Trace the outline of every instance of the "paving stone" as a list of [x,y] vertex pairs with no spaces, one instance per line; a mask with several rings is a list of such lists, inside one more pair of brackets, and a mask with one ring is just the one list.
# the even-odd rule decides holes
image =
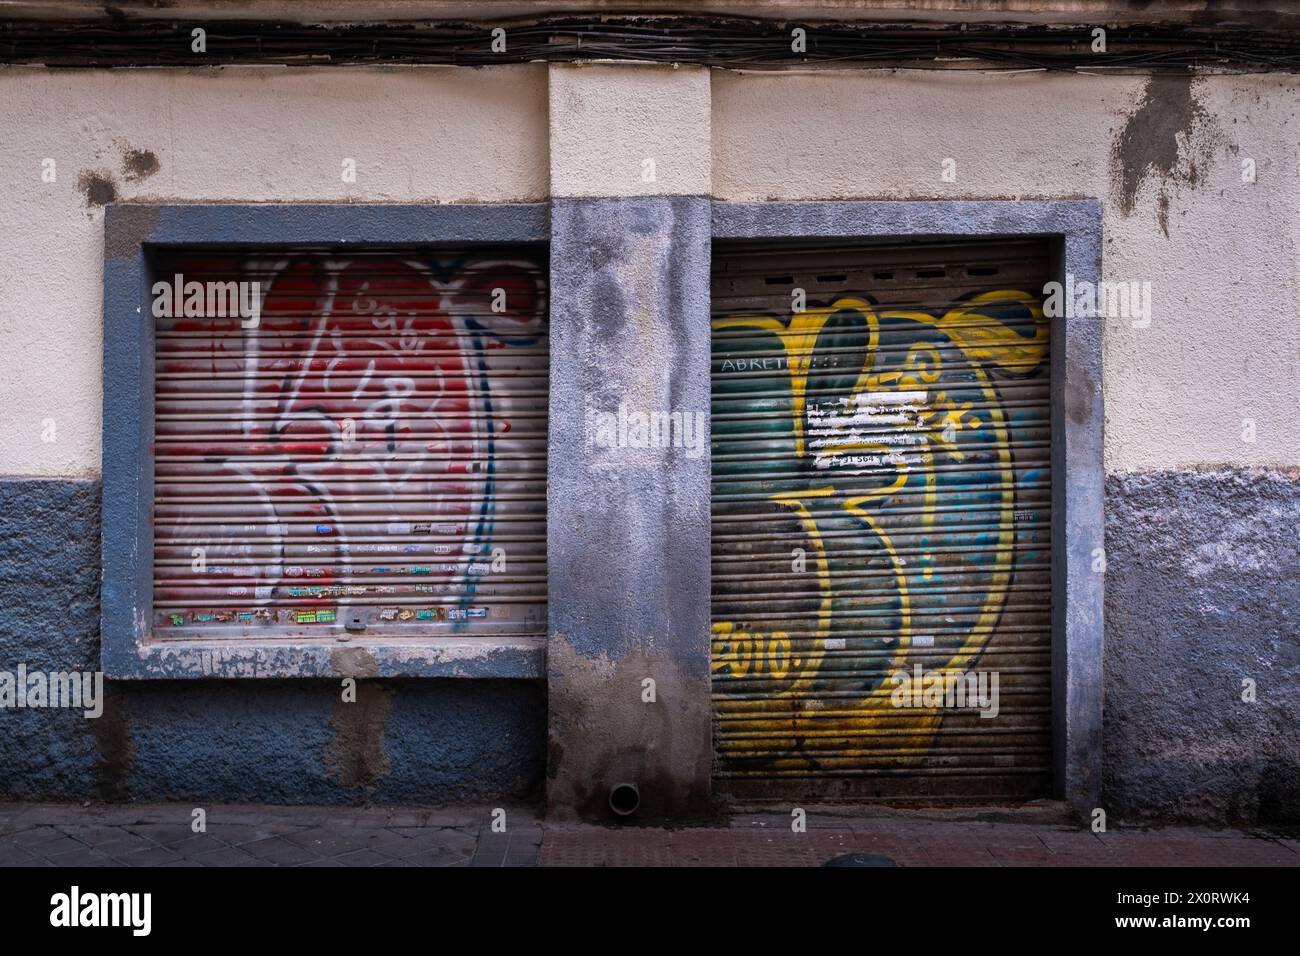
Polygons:
[[128,866],[156,866],[182,859],[180,855],[170,849],[159,846],[153,846],[123,854],[114,854],[114,859]]
[[20,847],[0,842],[0,866],[12,867],[34,865],[32,864],[40,859],[34,854]]
[[360,849],[335,857],[338,861],[346,866],[376,866],[393,859],[373,850],[367,849]]
[[193,859],[205,866],[219,867],[232,866],[272,866],[270,862],[261,859],[234,847],[222,847],[222,848],[195,855]]
[[89,847],[81,847],[80,849],[53,854],[45,858],[57,866],[112,866],[119,865],[111,855],[97,849]]
[[273,820],[264,825],[241,823],[214,822],[209,818],[207,827],[208,833],[228,845],[237,846],[277,836],[287,836],[306,828],[301,826],[289,825]]
[[444,848],[429,848],[406,855],[400,858],[418,866],[433,866],[438,867],[463,863],[468,864],[473,860],[473,853],[464,849]]
[[183,841],[189,840],[199,835],[192,830],[190,821],[183,823],[149,823],[128,825],[124,828],[155,843],[163,845],[174,845]]
[[277,836],[240,845],[239,850],[278,866],[294,866],[314,860],[326,855],[313,848],[297,844],[282,836]]
[[408,838],[386,830],[371,830],[346,825],[340,829],[320,827],[288,835],[284,838],[321,856],[339,856],[345,853],[364,849],[384,851],[388,845],[404,846]]

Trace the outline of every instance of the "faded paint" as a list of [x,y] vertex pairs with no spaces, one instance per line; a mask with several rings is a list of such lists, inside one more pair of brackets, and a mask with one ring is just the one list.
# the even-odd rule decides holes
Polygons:
[[[1104,322],[1107,470],[1176,468],[1202,464],[1293,465],[1300,462],[1300,380],[1300,340],[1295,317],[1300,311],[1300,215],[1291,171],[1300,163],[1300,80],[1288,75],[1204,76],[1195,81],[1129,76],[982,73],[977,71],[853,71],[808,74],[713,73],[713,195],[722,200],[912,199],[1098,197],[1105,211],[1104,281],[1150,281],[1153,305],[1150,327],[1136,328],[1123,316]],[[1241,182],[1245,158],[1256,162],[1257,182]],[[944,158],[956,160],[956,182],[942,180]],[[1256,441],[1242,441],[1244,419],[1254,422]]]
[[[469,70],[440,67],[313,69],[271,67],[113,71],[0,68],[0,98],[5,104],[4,162],[12,172],[0,187],[6,221],[25,225],[0,237],[0,351],[25,358],[0,377],[0,400],[12,425],[0,433],[0,456],[5,473],[38,476],[94,476],[99,470],[102,206],[108,201],[245,201],[498,202],[541,200],[548,192],[546,72],[541,66],[509,66]],[[343,182],[341,163],[348,157],[357,160],[356,182]],[[54,159],[57,181],[42,181],[42,160]],[[53,440],[42,440],[51,421],[56,431]]]

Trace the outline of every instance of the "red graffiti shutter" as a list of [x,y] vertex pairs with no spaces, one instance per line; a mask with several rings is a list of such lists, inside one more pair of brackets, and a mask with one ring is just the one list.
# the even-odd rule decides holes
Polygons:
[[1051,489],[1048,324],[1040,309],[1050,261],[1047,245],[1023,240],[883,246],[725,246],[715,250],[713,280],[712,432],[713,440],[713,694],[718,786],[742,797],[949,798],[1023,798],[1051,794]]
[[[546,618],[545,505],[548,357],[544,258],[531,248],[428,251],[289,249],[276,253],[194,251],[170,254],[154,263],[154,279],[182,293],[156,305],[154,563],[154,633],[164,638],[316,637],[363,629],[371,636],[544,633]],[[256,319],[230,303],[253,288],[228,283],[258,283],[261,302]]]

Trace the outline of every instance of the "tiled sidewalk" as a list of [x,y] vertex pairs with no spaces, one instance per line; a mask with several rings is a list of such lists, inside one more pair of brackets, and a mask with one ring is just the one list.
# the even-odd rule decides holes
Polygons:
[[84,807],[47,804],[0,804],[0,866],[487,866],[535,865],[542,835],[534,810],[508,808],[506,833],[491,832],[491,808],[469,808],[450,811],[389,808],[380,809],[238,806],[206,806],[206,833],[191,830],[191,806],[169,805]]
[[1300,840],[1239,831],[1195,828],[1117,829],[1098,835],[1085,828],[1059,824],[900,819],[890,818],[810,820],[806,833],[792,833],[788,816],[738,818],[726,829],[652,830],[606,830],[588,827],[546,827],[539,863],[552,866],[820,866],[835,857],[856,853],[883,857],[899,866],[1300,866]]
[[192,832],[190,805],[77,806],[46,804],[0,804],[0,866],[522,866],[533,865],[622,866],[819,866],[849,852],[875,854],[901,866],[972,865],[1092,866],[1183,865],[1300,866],[1300,839],[1259,832],[1178,827],[1150,829],[1115,828],[1104,834],[1039,816],[1002,814],[997,822],[959,815],[875,814],[869,817],[809,814],[807,832],[792,833],[788,816],[773,814],[739,816],[720,826],[673,829],[600,827],[542,822],[532,808],[506,808],[506,833],[491,832],[492,808],[423,809],[207,806],[206,833]]

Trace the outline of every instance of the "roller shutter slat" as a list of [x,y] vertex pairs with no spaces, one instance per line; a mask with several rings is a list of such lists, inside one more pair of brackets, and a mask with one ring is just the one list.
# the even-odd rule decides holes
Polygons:
[[[1051,441],[1048,325],[1041,313],[1041,292],[1049,274],[1048,249],[1036,240],[972,242],[719,246],[714,259],[712,387],[713,615],[712,662],[717,785],[742,798],[1028,799],[1051,792]],[[924,672],[997,672],[999,716],[982,719],[977,711],[893,706],[894,674]],[[791,291],[803,289],[807,308],[794,316]]]
[[[264,295],[259,326],[245,329],[238,317],[165,316],[155,319],[154,629],[160,638],[303,638],[343,634],[349,612],[363,616],[366,636],[425,639],[457,634],[544,634],[546,618],[546,448],[548,365],[546,262],[532,247],[370,251],[287,248],[273,253],[212,250],[170,253],[154,262],[155,281],[260,282]],[[194,548],[203,548],[203,566],[195,569]]]

